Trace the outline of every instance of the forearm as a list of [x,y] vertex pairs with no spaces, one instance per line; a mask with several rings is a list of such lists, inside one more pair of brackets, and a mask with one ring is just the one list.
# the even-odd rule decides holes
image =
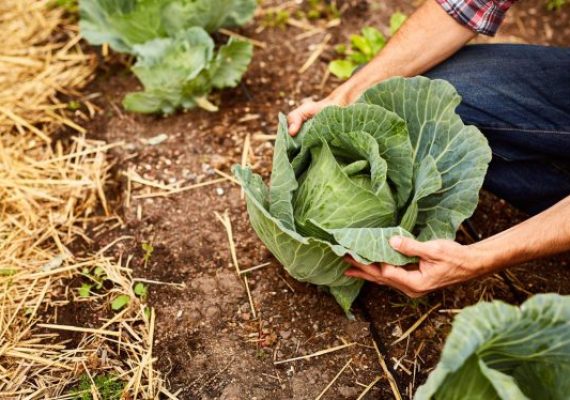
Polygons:
[[570,250],[570,196],[549,209],[501,233],[470,246],[476,259],[475,263],[488,272],[540,258],[565,252]]
[[384,80],[394,76],[414,76],[425,72],[449,57],[475,36],[474,32],[458,23],[451,17],[433,0],[428,0],[412,15],[376,57],[349,80],[335,90],[330,96],[342,104],[347,104],[353,102],[368,88]]

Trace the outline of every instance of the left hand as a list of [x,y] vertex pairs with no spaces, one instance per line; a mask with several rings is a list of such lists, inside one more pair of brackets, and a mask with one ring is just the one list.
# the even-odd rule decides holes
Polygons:
[[345,257],[345,261],[354,267],[346,271],[345,275],[370,281],[378,284],[391,286],[412,298],[417,298],[434,290],[465,281],[484,274],[488,272],[478,260],[482,259],[476,254],[473,248],[459,244],[450,240],[437,240],[426,242],[420,242],[413,239],[402,237],[393,237],[390,241],[390,245],[396,250],[405,255],[418,257],[420,261],[416,264],[405,266],[396,266],[388,264],[374,264],[368,265],[359,263],[349,256]]

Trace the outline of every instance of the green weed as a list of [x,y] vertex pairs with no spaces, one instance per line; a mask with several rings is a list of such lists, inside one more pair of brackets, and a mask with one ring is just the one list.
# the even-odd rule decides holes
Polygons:
[[272,28],[277,28],[284,29],[286,26],[291,16],[290,15],[289,11],[285,10],[279,10],[275,11],[271,10],[265,14],[263,19],[261,23],[263,27]]
[[78,11],[78,1],[76,0],[52,0],[49,4],[52,8],[58,7],[62,8],[71,13],[77,13]]
[[[373,27],[364,27],[361,31],[361,35],[355,34],[351,35],[349,44],[340,44],[335,47],[336,54],[343,57],[329,62],[329,71],[335,76],[341,79],[348,79],[358,67],[369,62],[385,47],[387,40],[385,36],[377,29]],[[390,29],[391,35],[394,35],[404,22],[406,18],[404,14],[397,12],[390,17]]]
[[546,7],[549,11],[557,11],[561,10],[563,6],[564,6],[569,2],[566,0],[547,0]]
[[99,375],[94,377],[92,382],[90,378],[87,374],[82,374],[77,385],[69,391],[72,400],[94,400],[92,394],[91,388],[93,383],[94,383],[97,390],[98,398],[105,400],[120,400],[124,389],[124,382],[120,381],[117,376],[110,374]]
[[395,308],[409,308],[413,310],[417,310],[422,306],[424,306],[429,307],[429,303],[425,299],[421,298],[406,298],[405,302],[400,303],[390,302],[391,306]]
[[89,281],[87,282],[83,282],[77,290],[79,297],[86,298],[90,296],[94,290],[99,290],[103,289],[104,283],[106,279],[107,281],[107,276],[104,269],[100,267],[97,267],[92,270],[85,268],[81,271],[81,275]]
[[130,301],[130,297],[126,294],[122,294],[115,297],[111,304],[111,307],[113,311],[119,311],[121,310],[128,305]]
[[[121,294],[114,298],[114,299],[111,303],[111,309],[115,311],[119,311],[126,307],[131,301],[131,297],[125,294]],[[148,296],[148,286],[141,282],[137,282],[133,288],[135,295],[139,298],[141,302],[145,303]],[[146,316],[146,309],[145,314]]]
[[141,247],[144,252],[143,259],[145,268],[150,261],[152,257],[154,250],[154,246],[150,243],[142,243]]

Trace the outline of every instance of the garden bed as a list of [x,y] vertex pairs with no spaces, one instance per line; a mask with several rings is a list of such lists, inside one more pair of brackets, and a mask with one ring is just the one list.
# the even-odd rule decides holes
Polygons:
[[[413,301],[391,289],[367,284],[354,308],[355,322],[348,319],[329,293],[291,279],[260,242],[250,226],[240,187],[226,177],[233,163],[248,163],[268,180],[278,112],[291,110],[306,97],[320,98],[330,92],[340,82],[326,74],[327,64],[334,56],[333,45],[345,42],[350,34],[369,24],[387,32],[389,16],[398,10],[410,15],[417,3],[393,1],[371,2],[350,0],[338,27],[321,20],[310,26],[263,27],[263,12],[239,34],[257,40],[253,61],[240,87],[213,96],[221,111],[214,114],[199,109],[163,118],[126,113],[120,103],[126,93],[140,88],[138,83],[118,57],[101,58],[96,79],[84,92],[99,109],[94,119],[86,124],[88,138],[121,144],[109,150],[114,166],[106,200],[122,222],[86,232],[95,241],[80,251],[96,251],[115,243],[108,254],[125,259],[132,254],[133,275],[149,282],[148,305],[155,310],[153,355],[170,392],[180,399],[314,399],[332,382],[322,399],[355,399],[366,390],[365,399],[393,398],[395,382],[403,398],[410,398],[435,365],[456,311],[480,300],[498,299],[521,304],[531,293],[552,292],[570,294],[569,255],[532,263],[499,274],[438,292]],[[479,40],[561,45],[570,45],[569,10],[553,14],[544,10],[542,2],[533,0],[516,5],[497,38]],[[471,223],[483,237],[501,231],[526,217],[486,192]],[[81,326],[89,322],[83,314],[75,312],[61,317],[58,323]],[[300,69],[329,35],[329,45],[302,74]],[[281,3],[296,7],[294,2],[264,1],[263,10]],[[382,362],[395,379],[391,386]],[[468,242],[469,236],[460,231],[459,241]],[[321,352],[309,359],[289,360]],[[236,266],[230,250],[235,244]],[[258,267],[247,274],[236,272]],[[232,239],[227,235],[231,224]]]
[[[124,140],[125,144],[117,154],[115,205],[121,208],[125,226],[98,237],[97,246],[104,246],[119,236],[132,235],[136,239],[124,242],[122,252],[137,255],[132,264],[138,277],[185,285],[184,289],[166,285],[151,285],[149,301],[158,314],[155,347],[159,367],[180,399],[228,399],[308,399],[317,397],[348,360],[353,360],[323,398],[355,398],[378,376],[382,376],[366,398],[390,398],[392,392],[373,346],[377,339],[382,355],[393,372],[403,397],[409,397],[436,362],[455,310],[485,299],[501,299],[518,304],[531,293],[550,291],[570,294],[570,273],[564,256],[513,269],[509,272],[445,290],[414,302],[388,288],[367,286],[355,308],[356,321],[349,321],[329,294],[291,279],[263,246],[250,227],[239,187],[228,180],[181,193],[135,200],[135,196],[160,191],[132,181],[133,171],[144,179],[166,183],[182,181],[184,186],[220,179],[216,169],[229,174],[230,165],[242,162],[244,143],[249,134],[251,152],[245,158],[267,178],[271,166],[272,144],[269,136],[275,133],[278,111],[288,111],[306,97],[321,98],[339,83],[323,77],[332,52],[328,50],[303,74],[298,71],[329,32],[333,43],[339,43],[366,24],[386,28],[387,20],[400,2],[390,1],[375,6],[356,1],[343,15],[342,25],[304,38],[305,30],[291,26],[261,29],[256,24],[239,32],[263,43],[255,49],[255,57],[241,87],[220,94],[220,111],[214,114],[199,110],[163,118],[122,113],[120,101],[126,92],[137,88],[137,82],[118,65],[105,65],[90,91],[102,94],[95,102],[105,110],[91,125],[92,136],[112,142]],[[496,41],[560,44],[570,43],[564,23],[568,16],[563,11],[554,17],[544,12],[537,1],[516,6]],[[503,202],[486,194],[472,222],[484,237],[497,232],[524,218]],[[247,292],[233,265],[225,229],[214,214],[227,211],[231,222],[240,270],[268,264],[246,275],[257,319],[252,312]],[[314,358],[274,365],[279,361],[345,345],[342,349]],[[393,346],[389,345],[431,309],[431,313],[408,338]],[[150,260],[145,266],[141,244],[150,242],[155,247]],[[165,135],[161,144],[147,144],[159,135]],[[401,11],[410,13],[415,6],[406,3]]]

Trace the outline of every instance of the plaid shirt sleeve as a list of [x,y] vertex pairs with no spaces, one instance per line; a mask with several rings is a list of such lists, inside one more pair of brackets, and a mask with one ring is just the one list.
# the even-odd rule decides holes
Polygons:
[[460,23],[477,32],[485,35],[494,36],[505,16],[506,12],[516,0],[435,0],[446,12]]

